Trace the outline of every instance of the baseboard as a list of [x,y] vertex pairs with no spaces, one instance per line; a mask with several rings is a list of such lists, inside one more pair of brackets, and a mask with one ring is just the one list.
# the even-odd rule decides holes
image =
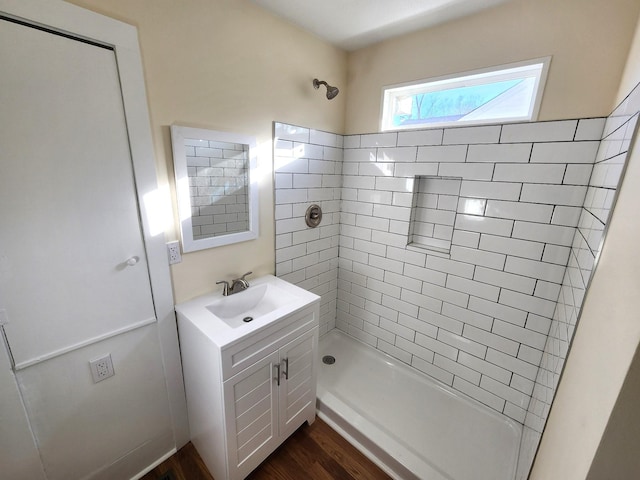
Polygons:
[[150,465],[132,477],[131,476],[131,480],[138,480],[155,468],[176,453],[178,449],[173,448]]

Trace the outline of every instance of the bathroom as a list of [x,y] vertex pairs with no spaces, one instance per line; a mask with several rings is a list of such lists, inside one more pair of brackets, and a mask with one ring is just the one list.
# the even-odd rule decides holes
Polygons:
[[[634,1],[589,1],[515,0],[436,26],[347,52],[263,10],[250,1],[198,0],[187,2],[75,0],[71,3],[135,26],[138,30],[151,123],[157,177],[166,197],[172,199],[173,171],[169,125],[176,124],[247,133],[257,136],[259,156],[260,237],[256,240],[184,254],[181,262],[170,267],[175,304],[218,289],[214,282],[253,270],[255,277],[276,273],[276,259],[273,168],[273,121],[340,135],[357,136],[378,132],[382,86],[552,55],[552,62],[538,121],[606,118],[640,81],[637,62],[640,39],[634,38],[640,7]],[[621,219],[610,227],[606,254],[602,256],[588,296],[592,307],[582,312],[583,333],[577,336],[572,352],[576,359],[573,367],[570,361],[563,375],[572,381],[560,389],[531,478],[587,478],[587,473],[611,464],[613,456],[605,441],[616,442],[614,420],[631,414],[624,406],[634,404],[624,383],[640,335],[632,320],[637,288],[634,256],[629,254],[638,224],[632,216],[635,165],[631,160],[616,212]],[[329,101],[311,85],[315,76],[341,88],[339,96]],[[166,241],[178,239],[177,223],[171,217],[164,226]],[[594,318],[615,319],[615,328],[606,328]],[[623,456],[631,470],[633,458]],[[92,440],[102,441],[98,433]]]

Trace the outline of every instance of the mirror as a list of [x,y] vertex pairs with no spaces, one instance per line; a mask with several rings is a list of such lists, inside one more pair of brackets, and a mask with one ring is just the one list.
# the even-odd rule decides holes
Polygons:
[[188,252],[255,239],[258,235],[258,210],[256,169],[257,165],[255,137],[245,135],[173,125],[171,129],[171,135],[177,196],[183,252]]

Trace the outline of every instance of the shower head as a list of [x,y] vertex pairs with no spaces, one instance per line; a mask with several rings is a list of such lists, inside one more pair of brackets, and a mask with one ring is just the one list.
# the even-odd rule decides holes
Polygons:
[[334,98],[338,95],[339,91],[338,87],[334,87],[329,85],[325,81],[321,81],[316,78],[316,79],[313,80],[313,85],[315,89],[319,89],[320,85],[322,84],[326,86],[327,90],[326,97],[330,100]]

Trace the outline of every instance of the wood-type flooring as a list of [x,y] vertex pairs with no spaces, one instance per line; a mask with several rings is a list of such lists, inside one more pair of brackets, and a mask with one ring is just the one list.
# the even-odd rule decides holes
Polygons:
[[[246,478],[250,480],[376,480],[389,479],[390,477],[363,455],[323,421],[318,418],[312,425],[304,424],[257,468]],[[141,480],[225,480],[223,479],[214,479],[191,442],[174,455],[145,475]]]

